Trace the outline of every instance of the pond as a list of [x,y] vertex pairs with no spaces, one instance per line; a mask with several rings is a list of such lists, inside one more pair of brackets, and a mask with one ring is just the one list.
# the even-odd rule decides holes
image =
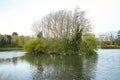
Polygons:
[[50,55],[33,56],[22,51],[8,51],[0,52],[0,80],[119,80],[120,78],[120,49],[98,49],[97,54],[92,56],[70,56]]

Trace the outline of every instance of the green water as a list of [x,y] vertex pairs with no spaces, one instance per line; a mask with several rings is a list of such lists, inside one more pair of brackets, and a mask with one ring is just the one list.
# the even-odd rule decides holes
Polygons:
[[35,56],[28,54],[22,51],[8,51],[0,52],[0,80],[119,80],[120,78],[119,73],[120,75],[120,50],[118,49],[99,49],[97,52],[97,54],[92,56],[70,56],[50,55],[52,56],[48,55]]

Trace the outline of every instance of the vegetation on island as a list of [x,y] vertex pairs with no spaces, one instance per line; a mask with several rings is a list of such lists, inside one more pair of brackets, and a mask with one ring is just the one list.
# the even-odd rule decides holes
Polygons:
[[54,12],[52,12],[42,18],[41,20],[34,23],[32,28],[33,30],[36,34],[37,38],[32,39],[27,42],[24,47],[27,52],[34,54],[62,54],[62,55],[66,54],[70,55],[71,54],[92,54],[96,53],[97,45],[97,41],[93,34],[92,35],[92,30],[89,19],[86,18],[85,13],[85,12],[80,10],[79,8],[75,8],[74,11],[66,10],[61,10]]

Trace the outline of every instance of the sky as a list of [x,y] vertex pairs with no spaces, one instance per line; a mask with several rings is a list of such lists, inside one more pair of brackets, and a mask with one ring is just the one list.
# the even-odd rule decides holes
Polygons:
[[104,32],[111,31],[120,30],[120,4],[119,6],[120,0],[0,0],[0,34],[13,34],[11,33],[16,32],[20,35],[31,35],[35,34],[33,33],[31,28],[33,23],[34,22],[40,19],[41,19],[41,17],[47,14],[52,11],[55,11],[65,9],[73,9],[77,6],[79,6],[81,10],[86,11],[86,17],[90,19],[93,29],[94,33]]

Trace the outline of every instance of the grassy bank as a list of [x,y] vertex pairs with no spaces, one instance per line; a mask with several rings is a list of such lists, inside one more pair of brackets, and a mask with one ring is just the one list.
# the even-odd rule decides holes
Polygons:
[[19,50],[23,50],[23,48],[0,48],[0,51],[8,51]]
[[116,45],[108,45],[106,46],[99,46],[96,48],[108,49],[120,49],[120,46]]

